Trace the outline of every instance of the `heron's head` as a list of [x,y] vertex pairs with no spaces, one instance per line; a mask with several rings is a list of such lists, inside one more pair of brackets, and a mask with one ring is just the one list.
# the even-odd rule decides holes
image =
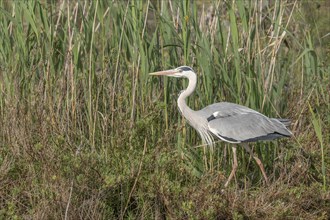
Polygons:
[[189,75],[195,75],[195,73],[191,67],[185,66],[180,66],[180,67],[173,69],[161,71],[150,73],[149,75],[163,76],[178,77],[184,77],[189,78]]

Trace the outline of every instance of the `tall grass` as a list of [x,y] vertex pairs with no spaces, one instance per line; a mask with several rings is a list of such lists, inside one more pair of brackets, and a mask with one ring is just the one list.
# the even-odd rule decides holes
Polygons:
[[[212,218],[269,217],[280,218],[289,214],[303,217],[328,216],[326,200],[316,200],[325,195],[329,178],[329,138],[326,134],[329,130],[329,68],[325,65],[329,57],[316,46],[328,38],[313,37],[311,30],[297,31],[305,25],[306,6],[299,2],[275,1],[273,5],[266,1],[219,1],[203,3],[196,1],[131,1],[98,1],[84,2],[56,1],[0,2],[0,27],[0,147],[0,214],[1,218],[99,218]],[[188,84],[183,80],[148,77],[149,72],[175,67],[181,65],[191,65],[198,74],[198,87],[188,104],[196,110],[212,103],[226,100],[248,106],[272,117],[286,117],[292,119],[295,138],[271,143],[256,143],[254,150],[264,162],[273,183],[269,188],[264,188],[261,173],[245,152],[239,148],[239,171],[233,186],[247,189],[246,194],[238,194],[234,187],[221,194],[222,186],[231,169],[230,144],[218,143],[214,149],[202,145],[198,134],[185,123],[176,106],[176,95]],[[283,207],[279,201],[285,196],[290,202],[292,195],[314,199],[318,206],[307,207],[303,204]],[[257,212],[252,204],[252,200],[264,207]],[[236,195],[244,199],[237,205]],[[265,209],[272,205],[272,214]]]

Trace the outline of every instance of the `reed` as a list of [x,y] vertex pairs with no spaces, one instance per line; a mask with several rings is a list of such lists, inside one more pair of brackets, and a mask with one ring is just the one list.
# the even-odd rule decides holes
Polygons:
[[[318,13],[308,8],[314,4],[295,1],[212,1],[204,3],[197,1],[181,1],[132,0],[128,1],[86,1],[82,2],[60,1],[0,1],[0,163],[0,218],[89,218],[93,219],[160,218],[282,218],[286,216],[297,216],[303,218],[327,218],[329,171],[329,149],[330,111],[328,52],[329,38],[325,31],[327,21],[315,16],[327,12],[327,3],[317,2],[324,8]],[[185,80],[152,78],[148,76],[149,72],[180,66],[189,64],[198,74],[198,89],[188,102],[193,109],[199,109],[212,103],[226,100],[248,106],[271,117],[291,118],[294,138],[270,143],[257,143],[253,149],[265,163],[266,172],[271,176],[271,187],[264,186],[257,166],[243,150],[239,149],[239,168],[234,184],[225,192],[221,192],[223,184],[231,169],[231,153],[229,144],[218,142],[214,148],[203,146],[197,133],[185,123],[176,106],[177,94],[187,85]],[[303,202],[308,200],[313,202],[311,206]],[[311,15],[319,20],[311,20]]]

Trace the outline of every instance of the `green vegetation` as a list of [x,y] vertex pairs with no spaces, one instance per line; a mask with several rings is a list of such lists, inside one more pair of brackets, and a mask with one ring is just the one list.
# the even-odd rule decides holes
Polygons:
[[[330,143],[330,66],[329,3],[325,1],[210,1],[205,4],[201,1],[160,1],[155,0],[102,1],[0,1],[0,219],[252,219],[330,219]],[[196,92],[189,100],[189,105],[195,109],[224,100],[246,105],[269,116],[292,119],[293,138],[255,144],[254,150],[264,162],[271,184],[266,187],[258,167],[243,149],[238,148],[239,169],[229,188],[223,190],[224,183],[230,172],[232,160],[230,144],[218,142],[215,148],[204,147],[197,133],[185,123],[176,106],[177,95],[188,83],[184,80],[150,77],[147,73],[182,65],[191,65],[198,74],[199,85]]]

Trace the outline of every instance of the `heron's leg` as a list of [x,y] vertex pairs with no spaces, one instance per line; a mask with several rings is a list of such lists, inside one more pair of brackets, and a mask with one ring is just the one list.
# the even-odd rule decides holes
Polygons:
[[243,146],[246,150],[246,151],[250,153],[250,154],[254,159],[258,165],[261,171],[266,182],[266,184],[270,184],[269,183],[264,167],[263,164],[260,159],[256,156],[254,154],[250,148],[247,143],[244,143],[242,144]]
[[232,170],[224,186],[227,187],[231,180],[235,174],[237,169],[238,164],[237,162],[236,147],[237,146],[233,146],[232,149],[233,153],[233,157],[234,161],[233,160]]

